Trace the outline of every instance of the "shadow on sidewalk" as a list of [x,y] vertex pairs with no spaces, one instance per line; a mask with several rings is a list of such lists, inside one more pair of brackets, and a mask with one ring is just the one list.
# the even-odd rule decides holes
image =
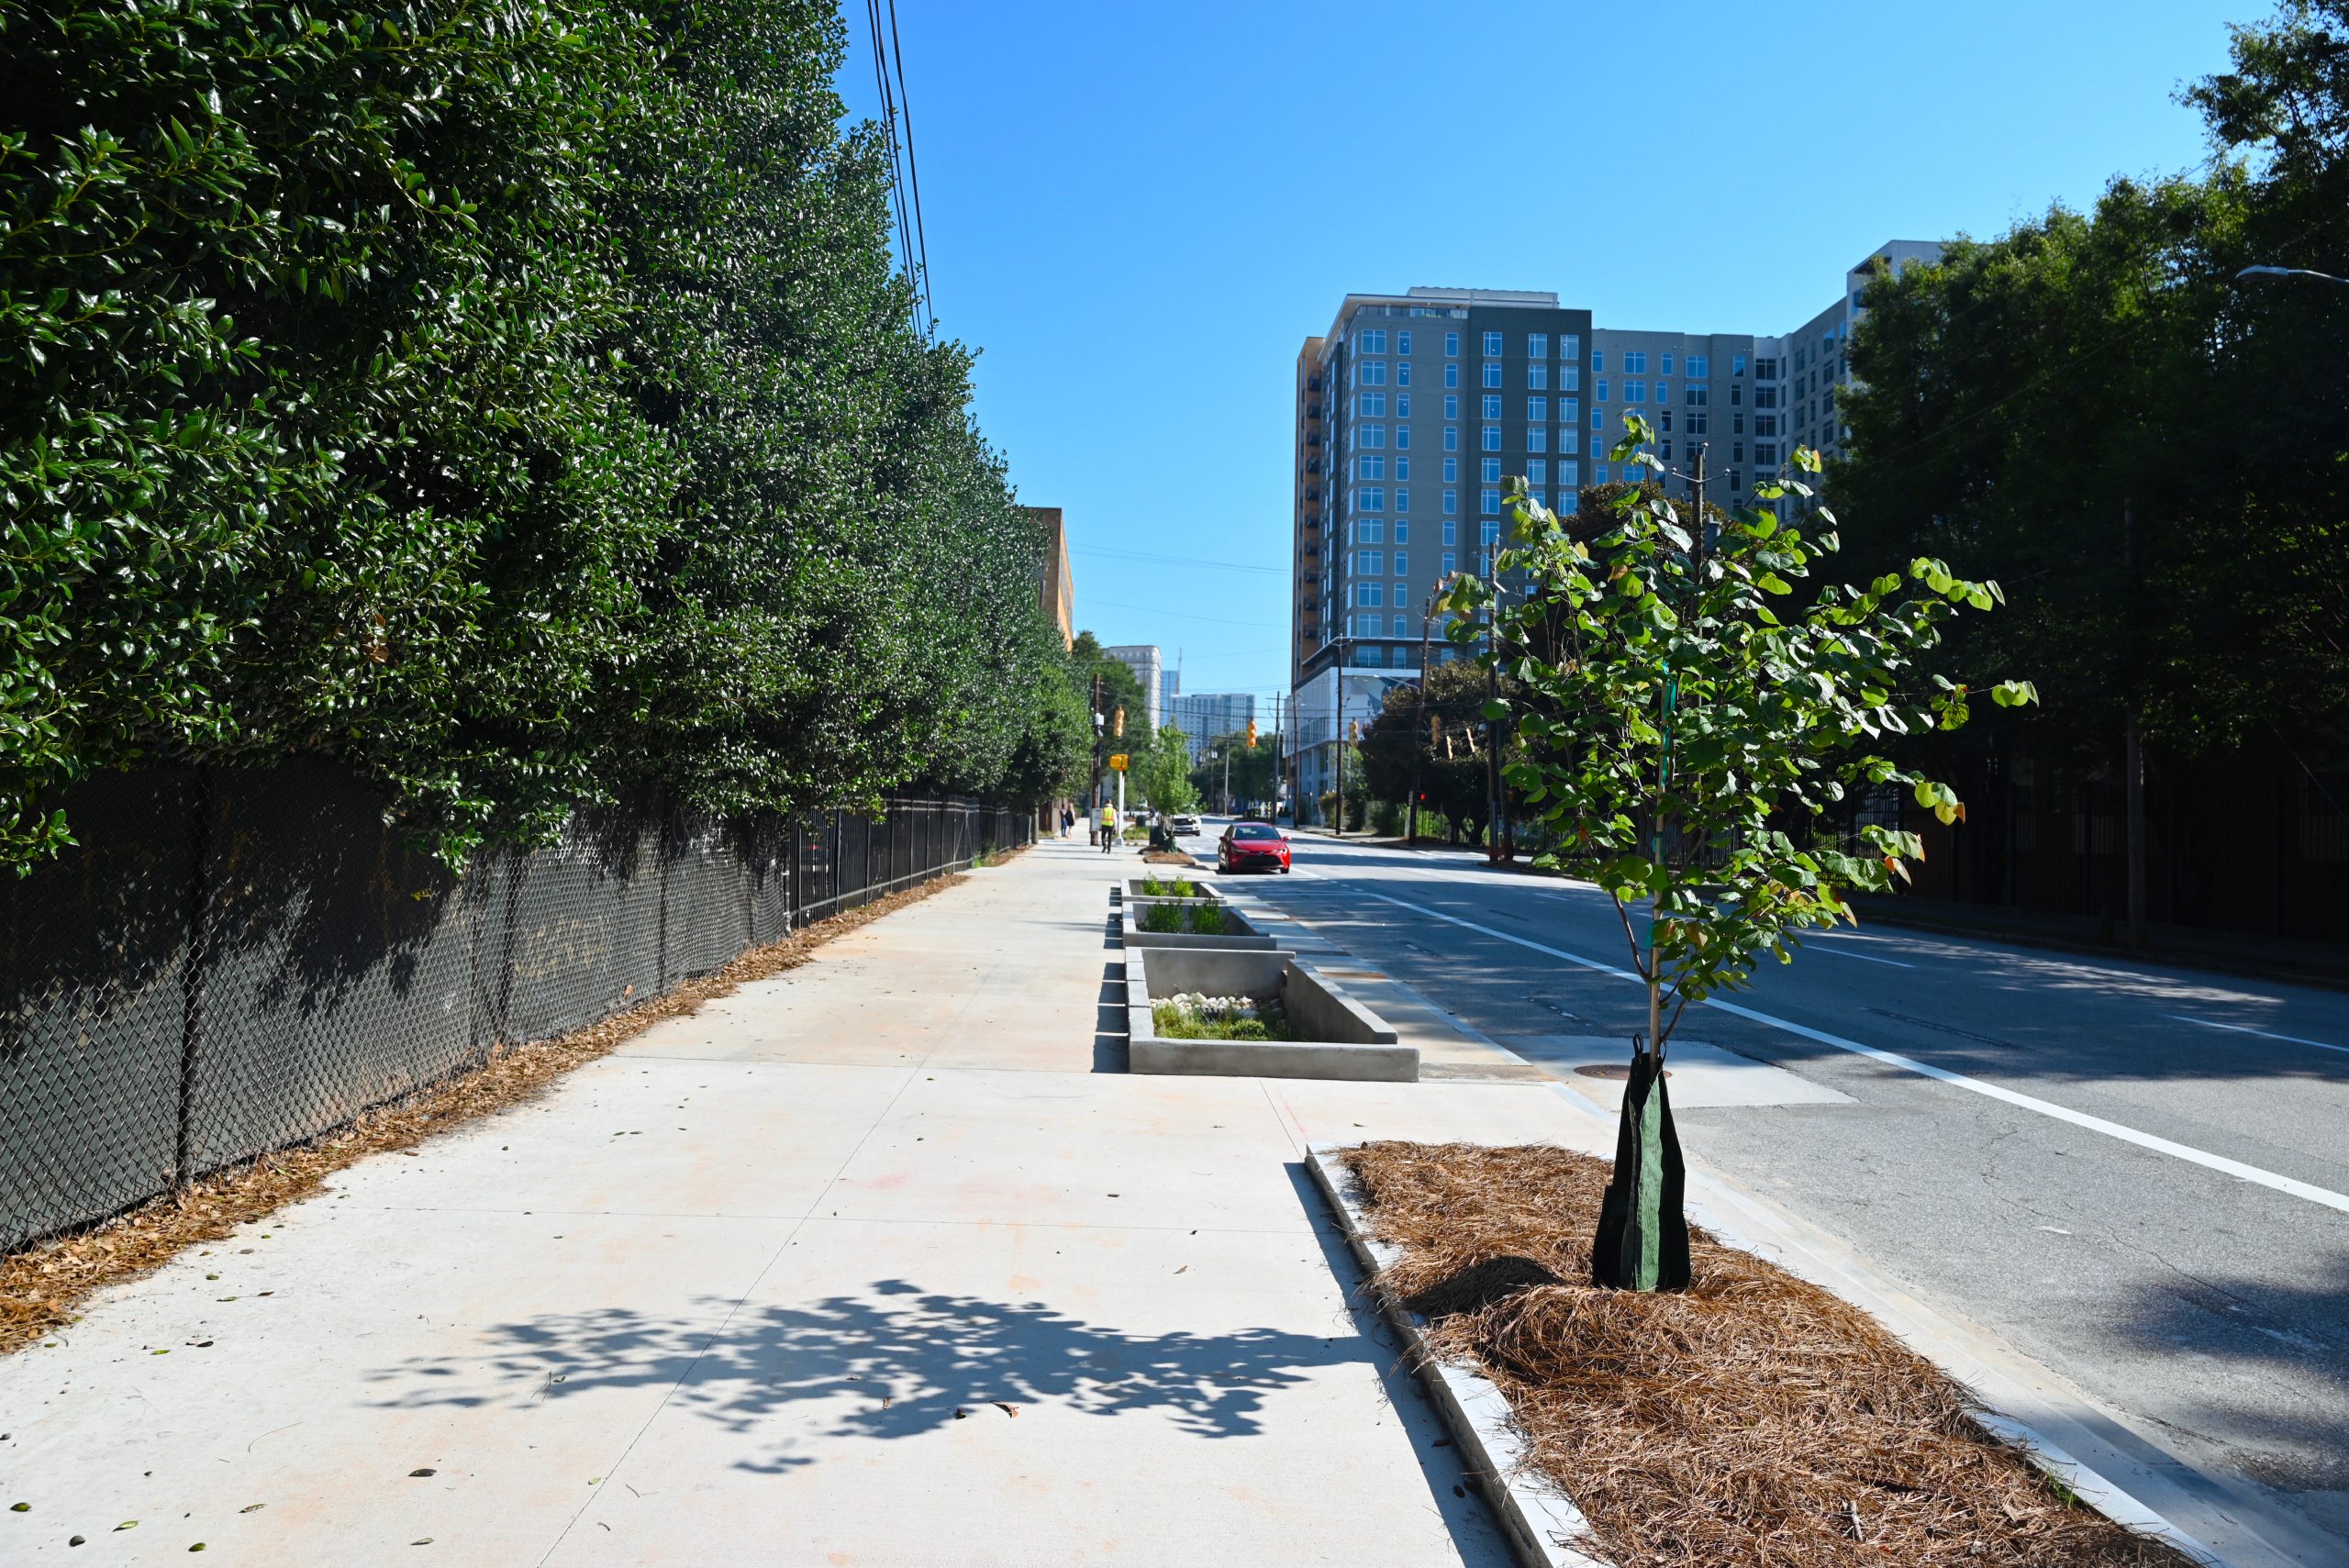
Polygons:
[[[712,1333],[710,1320],[731,1304],[711,1299],[703,1313],[678,1318],[615,1308],[492,1326],[486,1332],[495,1348],[482,1359],[427,1358],[375,1373],[384,1407],[406,1409],[551,1404],[611,1389],[677,1387],[671,1404],[735,1434],[751,1435],[764,1418],[800,1404],[829,1407],[820,1436],[889,1440],[917,1435],[963,1418],[1007,1419],[996,1402],[1112,1417],[1138,1410],[1164,1411],[1186,1434],[1211,1440],[1259,1433],[1269,1396],[1311,1381],[1316,1369],[1365,1361],[1375,1352],[1360,1340],[1245,1328],[1228,1334],[1130,1334],[1069,1317],[1044,1306],[924,1292],[904,1280],[880,1280],[861,1296],[834,1296],[804,1307],[742,1307]],[[785,1451],[744,1455],[736,1467],[773,1473],[816,1462],[817,1455],[791,1453]]]
[[1093,1045],[1092,1073],[1123,1073],[1130,1070],[1126,973],[1122,960],[1105,964],[1097,1006],[1097,1026]]

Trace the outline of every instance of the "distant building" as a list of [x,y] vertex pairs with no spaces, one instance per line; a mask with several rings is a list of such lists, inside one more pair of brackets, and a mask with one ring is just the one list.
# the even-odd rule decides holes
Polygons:
[[1161,724],[1163,686],[1163,657],[1161,649],[1155,645],[1124,645],[1102,649],[1105,655],[1124,664],[1132,671],[1141,686],[1148,710],[1146,717],[1149,724],[1153,730]]
[[1074,590],[1062,508],[1033,506],[1020,508],[1041,529],[1044,548],[1039,570],[1039,599],[1048,617],[1057,625],[1066,648],[1074,643]]
[[1331,671],[1349,671],[1344,718],[1355,717],[1354,672],[1403,670],[1415,680],[1423,632],[1442,645],[1443,627],[1422,624],[1430,595],[1456,572],[1486,573],[1503,527],[1507,481],[1521,475],[1536,497],[1563,513],[1577,509],[1581,487],[1631,477],[1608,456],[1634,413],[1654,432],[1649,450],[1673,471],[1667,485],[1683,495],[1698,448],[1705,453],[1709,499],[1726,506],[1748,504],[1755,483],[1784,469],[1798,444],[1837,456],[1847,435],[1833,411],[1836,388],[1850,384],[1847,347],[1871,267],[1937,261],[1943,247],[1930,241],[1889,241],[1847,272],[1837,303],[1787,336],[1629,330],[1595,326],[1590,310],[1564,307],[1551,292],[1414,287],[1400,295],[1346,295],[1327,333],[1304,339],[1294,367],[1291,685],[1297,718],[1291,777],[1301,803],[1331,787],[1338,715]]
[[1252,693],[1177,695],[1169,705],[1169,722],[1185,734],[1193,763],[1199,763],[1209,743],[1218,737],[1244,731],[1255,717],[1255,699]]

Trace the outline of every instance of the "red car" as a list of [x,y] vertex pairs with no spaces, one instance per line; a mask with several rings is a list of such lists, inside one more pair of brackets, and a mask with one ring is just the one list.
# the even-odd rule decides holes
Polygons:
[[1219,840],[1218,860],[1219,869],[1227,873],[1253,870],[1276,871],[1285,873],[1290,872],[1290,846],[1275,827],[1262,822],[1241,821],[1229,827]]

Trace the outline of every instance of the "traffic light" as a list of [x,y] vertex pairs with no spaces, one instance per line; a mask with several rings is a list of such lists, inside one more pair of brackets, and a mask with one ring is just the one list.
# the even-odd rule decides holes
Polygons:
[[1252,718],[1247,721],[1246,731],[1246,744],[1249,749],[1255,749],[1258,742],[1258,728],[1255,720]]
[[1115,712],[1113,726],[1113,736],[1117,738],[1122,738],[1124,730],[1125,717],[1123,708],[1119,707]]

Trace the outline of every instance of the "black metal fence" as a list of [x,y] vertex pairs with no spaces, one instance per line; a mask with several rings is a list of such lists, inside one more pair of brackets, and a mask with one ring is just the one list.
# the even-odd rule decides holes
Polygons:
[[723,822],[621,813],[582,813],[556,848],[482,853],[461,876],[407,850],[375,796],[327,768],[291,765],[262,773],[153,772],[95,780],[69,806],[80,848],[23,879],[0,874],[0,1250],[111,1215],[194,1178],[331,1130],[361,1113],[479,1064],[496,1048],[570,1033],[822,917],[967,865],[979,853],[1032,841],[1032,816],[959,799],[894,798],[879,821],[847,813]]
[[[2244,756],[2222,764],[2150,760],[2145,801],[2148,918],[2186,929],[2349,943],[2349,903],[2340,893],[2349,851],[2349,771],[2310,772],[2288,757]],[[1915,873],[1918,895],[2054,914],[2118,919],[2125,909],[2128,873],[2126,799],[2119,771],[2018,756],[1972,755],[1949,778],[1968,806],[1965,823],[1944,828],[1905,800],[1895,799],[1880,817],[1922,831],[1929,855]]]

